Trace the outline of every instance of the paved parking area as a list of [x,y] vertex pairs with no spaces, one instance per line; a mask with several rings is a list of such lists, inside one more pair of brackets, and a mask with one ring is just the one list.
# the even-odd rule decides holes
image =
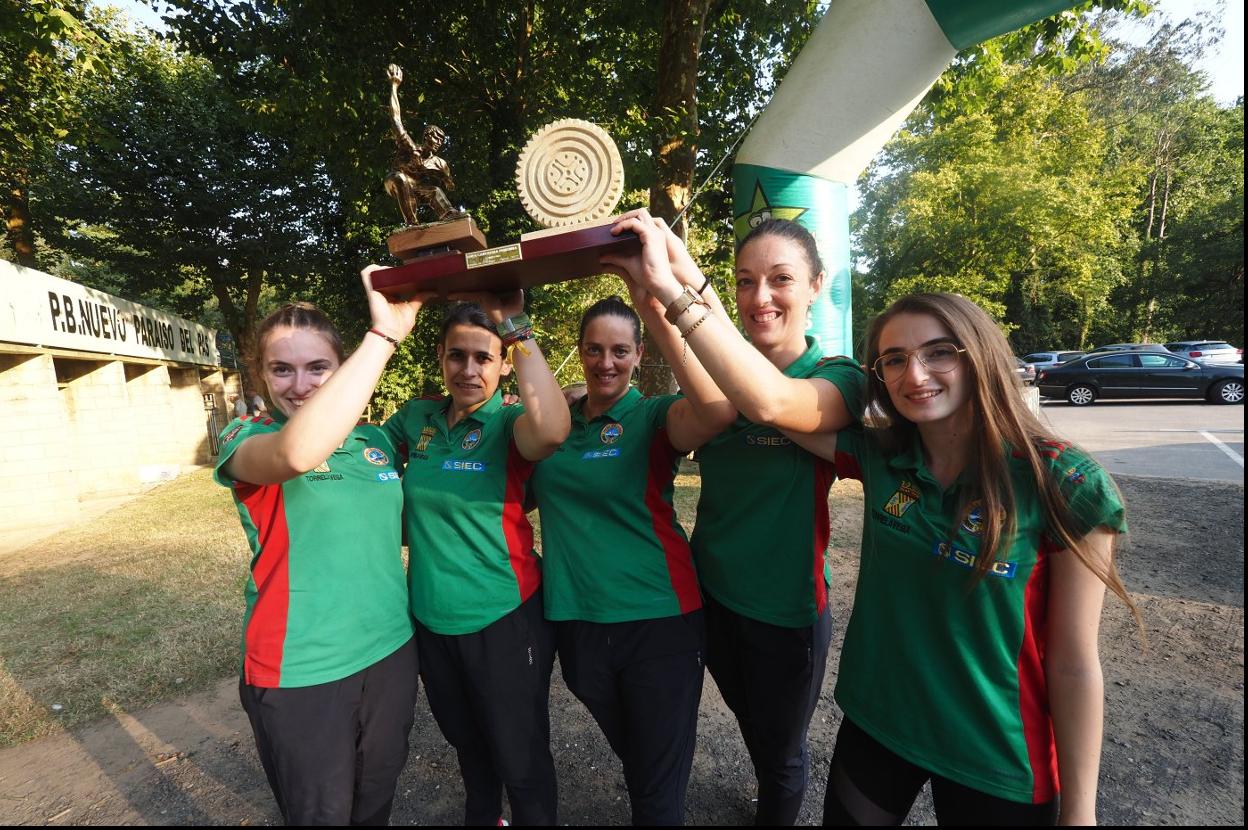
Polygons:
[[1049,422],[1057,434],[1087,448],[1111,473],[1172,478],[1188,478],[1244,484],[1244,406],[1213,405],[1198,401],[1099,400],[1090,406],[1077,408],[1063,401],[1044,400],[1041,404],[1041,417]]

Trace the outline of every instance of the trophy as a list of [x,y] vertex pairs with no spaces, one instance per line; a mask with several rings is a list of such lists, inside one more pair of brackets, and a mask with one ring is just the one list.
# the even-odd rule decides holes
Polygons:
[[637,251],[641,242],[633,233],[611,236],[612,213],[623,193],[623,168],[617,147],[604,130],[589,122],[569,118],[551,123],[532,136],[519,156],[516,175],[518,194],[528,214],[545,229],[521,235],[521,241],[492,248],[466,211],[453,207],[448,194],[454,187],[448,163],[437,155],[445,142],[445,132],[433,125],[426,127],[418,143],[402,127],[397,88],[402,80],[401,68],[391,64],[386,74],[391,84],[390,106],[396,145],[394,168],[384,181],[387,192],[395,198],[407,227],[389,236],[388,249],[404,264],[372,272],[372,286],[385,295],[434,290],[441,294],[484,290],[502,292],[605,272],[598,259],[603,253]]

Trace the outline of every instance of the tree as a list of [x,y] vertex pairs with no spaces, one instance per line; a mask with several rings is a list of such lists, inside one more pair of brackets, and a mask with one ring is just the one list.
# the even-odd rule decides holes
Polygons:
[[[514,168],[520,147],[537,128],[559,117],[582,117],[604,126],[620,146],[630,191],[620,209],[646,204],[645,193],[655,186],[673,204],[688,197],[700,140],[708,149],[705,168],[712,166],[769,90],[770,63],[806,34],[818,6],[809,0],[722,0],[709,13],[710,28],[702,32],[707,0],[686,7],[657,0],[628,4],[588,0],[529,0],[515,4],[364,0],[356,3],[287,4],[266,0],[242,2],[175,0],[180,14],[167,19],[176,37],[211,61],[234,94],[265,118],[318,125],[296,139],[295,153],[320,160],[340,199],[342,233],[331,261],[346,274],[376,256],[399,218],[379,186],[388,166],[383,69],[390,61],[405,66],[404,114],[413,130],[426,121],[438,122],[452,137],[445,153],[456,173],[455,200],[467,205],[492,240],[509,240],[532,228],[515,195]],[[575,340],[575,317],[605,282],[562,283],[533,290],[530,304],[553,338],[551,351],[563,353]],[[317,301],[351,305],[337,286],[355,291],[349,280],[324,281]],[[699,73],[695,60],[704,35],[715,74]],[[710,107],[699,111],[689,83],[694,79]],[[662,42],[658,32],[667,7],[672,38]],[[653,163],[654,149],[669,148],[662,174]],[[672,92],[658,76],[666,71],[681,79]],[[708,248],[723,256],[731,243],[721,242]],[[437,377],[430,357],[421,375]],[[728,214],[718,188],[714,206]],[[657,55],[659,43],[667,43],[667,59]],[[421,352],[432,355],[431,343],[420,343]]]
[[0,0],[0,136],[0,186],[3,190],[7,245],[20,265],[38,267],[34,226],[31,219],[29,190],[32,168],[43,161],[49,148],[66,134],[65,123],[71,118],[76,100],[70,92],[75,74],[101,71],[106,66],[100,55],[108,46],[98,33],[98,25],[87,19],[82,0]]
[[50,242],[58,249],[111,266],[127,296],[159,294],[184,313],[193,313],[213,300],[241,349],[248,347],[264,285],[280,284],[289,289],[319,268],[321,241],[331,237],[334,194],[326,176],[314,169],[293,165],[289,136],[268,129],[234,101],[205,61],[181,53],[154,38],[113,31],[113,40],[127,42],[113,73],[95,75],[82,84],[78,116],[38,177],[43,191],[35,213]]
[[919,111],[867,172],[864,203],[857,215],[859,255],[872,263],[868,286],[881,305],[902,294],[924,290],[954,291],[975,300],[1010,330],[1017,349],[1032,350],[1054,342],[1084,344],[1115,286],[1123,280],[1122,265],[1131,255],[1130,215],[1134,206],[1133,169],[1106,165],[1108,142],[1105,130],[1093,122],[1078,97],[1062,94],[1041,71],[1004,63],[990,85],[992,98],[966,112],[938,119]]

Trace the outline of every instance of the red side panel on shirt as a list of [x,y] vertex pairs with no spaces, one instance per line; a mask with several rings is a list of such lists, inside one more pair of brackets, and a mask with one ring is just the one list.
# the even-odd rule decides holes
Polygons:
[[836,452],[835,457],[836,461],[835,468],[836,475],[843,479],[862,480],[862,472],[857,460],[853,455],[842,452]]
[[824,575],[826,551],[830,537],[830,521],[828,501],[829,490],[837,475],[837,466],[821,458],[815,458],[814,493],[814,548],[813,553],[815,601],[817,614],[822,614],[827,605],[827,586]]
[[257,530],[260,553],[252,567],[252,577],[258,593],[245,633],[244,680],[250,685],[269,688],[280,687],[282,661],[289,608],[289,538],[281,485],[254,485],[240,482],[235,484],[236,494],[247,510],[253,525]]
[[1047,803],[1058,794],[1058,775],[1056,751],[1044,664],[1046,645],[1048,590],[1049,586],[1048,559],[1053,550],[1047,539],[1041,545],[1025,591],[1023,640],[1018,658],[1018,676],[1020,715],[1033,778],[1033,803]]
[[521,601],[526,601],[541,584],[540,566],[533,551],[534,543],[533,529],[525,513],[523,505],[526,484],[533,471],[534,464],[522,456],[513,440],[509,441],[506,484],[502,520],[504,537],[506,541],[510,563],[517,580]]
[[655,535],[663,550],[672,587],[678,600],[681,613],[686,614],[698,609],[702,604],[689,544],[675,528],[676,518],[671,504],[663,498],[663,491],[672,480],[672,467],[678,455],[668,439],[665,429],[658,429],[650,443],[648,474],[644,500],[651,515]]

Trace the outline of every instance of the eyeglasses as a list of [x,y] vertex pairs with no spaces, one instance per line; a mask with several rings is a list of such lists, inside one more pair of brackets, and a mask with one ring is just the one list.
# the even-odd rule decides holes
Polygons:
[[897,382],[908,370],[910,358],[915,356],[923,366],[935,373],[948,373],[958,366],[962,355],[967,350],[948,343],[930,344],[908,352],[893,352],[880,356],[873,364],[873,370],[877,377],[886,384]]

